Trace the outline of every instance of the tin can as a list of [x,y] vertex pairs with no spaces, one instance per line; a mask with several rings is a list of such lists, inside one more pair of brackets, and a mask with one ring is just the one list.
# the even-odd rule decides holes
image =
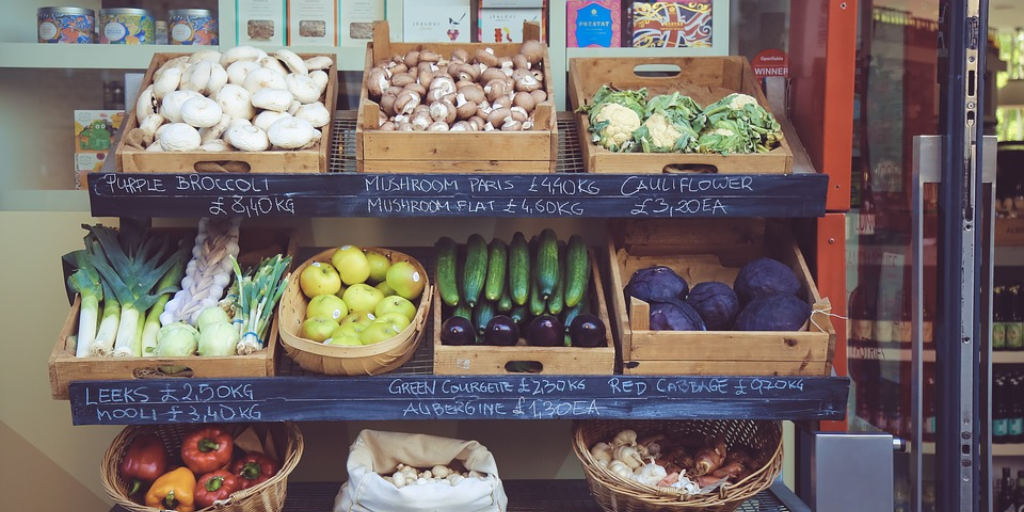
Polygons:
[[175,9],[169,11],[169,25],[170,43],[174,45],[219,45],[219,31],[217,18],[207,9]]
[[148,10],[131,8],[118,8],[114,9],[104,9],[100,11],[100,21],[99,28],[100,42],[104,44],[122,44],[131,45],[154,44],[155,40],[155,18]]
[[44,7],[37,10],[37,30],[39,43],[64,44],[89,44],[93,42],[93,36],[95,20],[95,12],[90,9],[71,7]]

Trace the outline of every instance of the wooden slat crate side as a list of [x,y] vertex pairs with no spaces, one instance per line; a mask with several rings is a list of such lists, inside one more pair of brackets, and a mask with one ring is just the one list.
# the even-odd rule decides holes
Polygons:
[[[125,137],[121,137],[115,150],[115,163],[119,172],[151,173],[232,172],[269,173],[327,173],[334,120],[321,128],[321,144],[306,150],[250,152],[234,151],[215,153],[197,151],[189,152],[150,152],[136,149],[128,145]],[[333,117],[336,108],[337,88],[337,65],[335,61],[327,71],[329,79],[324,94],[324,105]],[[140,92],[153,83],[153,76],[161,65],[174,58],[192,54],[168,53],[156,53],[143,79]],[[122,134],[138,127],[134,105],[123,125]],[[319,54],[301,53],[300,57],[309,58]]]
[[521,345],[511,347],[473,346],[450,346],[441,344],[440,333],[443,322],[442,307],[443,303],[435,286],[434,335],[434,373],[438,375],[514,375],[518,372],[509,372],[505,366],[511,362],[524,362],[541,363],[541,374],[609,375],[615,372],[615,356],[614,335],[612,331],[600,273],[595,256],[591,251],[591,293],[594,308],[608,330],[607,344],[602,347],[587,348],[577,347],[532,347],[524,344],[524,339],[520,340]]
[[357,161],[357,171],[364,173],[391,173],[395,174],[414,173],[503,173],[526,174],[551,173],[555,172],[555,161],[527,160],[497,160],[475,161],[451,160],[370,160]]
[[754,361],[639,361],[634,367],[624,366],[623,373],[629,375],[703,375],[716,376],[720,375],[743,376],[815,376],[827,375],[831,370],[831,365],[818,362],[773,362],[769,363]]
[[616,240],[621,240],[621,247],[634,256],[706,254],[734,250],[743,246],[743,251],[761,247],[764,243],[766,227],[764,219],[745,219],[741,222],[731,219],[717,219],[711,218],[693,222],[682,222],[678,219],[614,220],[609,222],[609,231]]
[[827,339],[814,332],[691,332],[635,331],[632,338],[636,341],[632,354],[634,360],[667,361],[681,360],[704,361],[739,361],[744,360],[767,361],[826,361],[828,356]]
[[374,160],[469,160],[473,161],[502,160],[511,160],[501,156],[515,154],[525,159],[545,161],[552,159],[549,142],[550,133],[542,131],[523,131],[502,133],[498,136],[491,132],[406,132],[371,130],[365,130],[364,135],[364,158]]
[[[628,58],[592,58],[570,59],[569,85],[572,110],[588,104],[595,93],[604,84],[620,89],[647,88],[649,97],[678,91],[693,98],[701,105],[710,104],[734,92],[741,92],[755,97],[760,105],[770,112],[770,107],[747,62],[743,57],[730,57]],[[584,163],[589,172],[629,174],[644,173],[705,172],[709,169],[719,173],[792,173],[793,153],[789,143],[783,138],[780,146],[767,153],[734,155],[613,153],[590,141],[589,116],[577,112],[576,117]],[[678,65],[680,73],[673,76],[640,76],[633,71],[638,65]]]

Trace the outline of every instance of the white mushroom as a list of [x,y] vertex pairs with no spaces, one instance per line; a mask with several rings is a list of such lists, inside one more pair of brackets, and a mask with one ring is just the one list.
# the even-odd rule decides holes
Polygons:
[[437,121],[430,124],[426,129],[426,131],[436,132],[437,131],[450,131],[448,124],[443,121]]
[[325,91],[329,81],[329,77],[326,72],[318,70],[310,73],[309,76],[317,86],[320,92],[322,96]]
[[266,89],[262,89],[253,94],[251,100],[254,107],[262,109],[282,112],[286,112],[294,99],[292,94],[288,90]]
[[328,56],[316,56],[305,60],[304,62],[308,71],[325,70],[330,68],[333,63],[333,59]]
[[185,102],[196,97],[201,97],[200,94],[194,91],[174,91],[164,96],[159,113],[165,117],[170,123],[178,123],[182,121],[180,111]]
[[201,128],[199,131],[201,137],[201,141],[205,144],[211,141],[220,139],[231,123],[232,119],[228,114],[223,113],[219,122],[215,126]]
[[246,89],[239,85],[233,84],[226,84],[218,93],[215,99],[225,113],[233,119],[251,119],[255,114],[255,110],[251,102],[251,93]]
[[244,151],[263,151],[269,148],[269,141],[266,132],[252,125],[236,125],[228,129],[224,136],[224,140],[237,149]]
[[167,69],[159,78],[154,80],[152,95],[158,101],[162,99],[167,95],[177,90],[179,86],[183,71],[179,68],[175,67]]
[[290,50],[282,48],[273,54],[284,63],[291,72],[303,76],[308,75],[308,69],[302,58]]
[[306,149],[311,148],[317,145],[321,141],[322,137],[322,132],[317,129],[313,129],[313,137],[304,145],[300,149]]
[[213,49],[202,49],[191,54],[188,59],[189,63],[194,63],[202,61],[210,61],[215,63],[219,63],[222,56],[220,51]]
[[308,104],[318,101],[320,97],[320,90],[317,84],[308,76],[303,75],[289,74],[285,78],[288,89],[292,94],[296,100],[303,104]]
[[[237,126],[253,126],[252,122],[246,118],[232,118],[228,125],[229,130]],[[224,137],[226,140],[226,131]]]
[[228,84],[228,76],[226,70],[218,63],[214,62],[212,65],[210,78],[204,93],[208,96],[212,97],[216,95],[224,85]]
[[303,147],[306,144],[313,140],[315,128],[306,120],[294,117],[288,117],[276,121],[267,132],[268,139],[275,147],[283,149],[294,149]]
[[225,152],[231,149],[229,145],[223,140],[217,139],[202,144],[199,149],[200,151],[209,152]]
[[291,117],[291,114],[285,112],[281,112],[270,110],[266,110],[257,115],[252,124],[265,131],[269,131],[269,130],[273,123],[282,118]]
[[234,47],[229,49],[222,54],[220,61],[221,65],[226,67],[235,62],[240,61],[249,61],[254,62],[258,61],[267,55],[265,51],[251,46],[247,46],[243,45]]
[[189,90],[204,93],[210,80],[213,63],[209,61],[201,61],[189,66],[181,77],[181,82],[179,86],[180,90]]
[[220,122],[223,114],[223,110],[215,101],[203,96],[199,96],[190,99],[181,106],[180,113],[182,121],[196,128],[201,128],[212,127]]
[[261,89],[272,89],[287,90],[288,88],[283,76],[270,69],[262,68],[252,70],[246,77],[242,85],[250,92],[254,94]]
[[231,64],[227,67],[228,83],[242,85],[247,75],[252,71],[261,67],[258,63],[250,61],[238,61]]
[[159,143],[154,143],[146,147],[145,151],[148,152],[165,152]]
[[287,111],[290,114],[294,116],[302,106],[302,105],[299,101],[295,100],[293,100]]
[[177,68],[183,71],[189,63],[189,55],[182,56],[171,59],[162,64],[154,74],[154,81],[160,78],[164,72],[172,68]]
[[149,115],[140,123],[139,127],[142,131],[144,136],[143,141],[147,146],[151,144],[155,138],[157,129],[163,124],[165,119],[159,114],[154,113]]
[[178,152],[193,151],[199,148],[201,144],[201,139],[197,130],[193,127],[187,124],[181,123],[172,123],[162,130],[158,136],[159,144],[164,151],[173,152]]
[[274,71],[283,76],[289,74],[288,70],[276,57],[268,55],[259,61],[260,66]]
[[136,104],[136,116],[137,122],[141,125],[145,120],[148,117],[156,112],[155,104],[153,96],[153,87],[151,84],[139,94]]
[[309,121],[313,126],[319,128],[326,125],[330,122],[330,113],[321,101],[301,106],[294,114],[295,116]]

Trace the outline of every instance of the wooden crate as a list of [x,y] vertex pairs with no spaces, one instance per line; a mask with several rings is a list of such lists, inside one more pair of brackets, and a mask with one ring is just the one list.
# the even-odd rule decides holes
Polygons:
[[[835,347],[835,333],[830,320],[831,304],[820,296],[800,250],[785,227],[759,219],[675,221],[626,221],[613,227],[608,245],[614,318],[621,345],[624,374],[738,375],[767,376],[776,375],[830,376]],[[649,330],[649,304],[635,298],[627,305],[623,289],[636,270],[654,265],[664,265],[672,268],[692,286],[703,281],[721,281],[731,286],[742,264],[763,256],[773,257],[791,267],[802,285],[802,297],[812,304],[813,312],[810,321],[798,332],[755,332],[733,331],[682,332]]]
[[[748,62],[743,56],[720,57],[572,58],[569,64],[569,90],[573,111],[588,103],[603,84],[619,89],[633,89],[646,88],[650,97],[677,91],[691,97],[701,105],[705,106],[735,92],[751,95],[767,110],[771,110]],[[663,173],[680,172],[759,173],[787,174],[792,172],[793,152],[784,137],[780,146],[765,154],[737,154],[731,155],[667,153],[615,153],[607,150],[591,141],[589,116],[581,112],[575,113],[585,167],[591,173]],[[666,66],[678,66],[680,72],[673,76],[639,76],[636,70],[638,66]]]
[[[321,142],[312,148],[301,150],[272,150],[260,152],[247,152],[237,151],[214,153],[201,151],[183,152],[148,152],[127,145],[124,135],[120,137],[115,153],[116,170],[120,172],[150,173],[233,172],[272,173],[326,173],[329,165],[333,125],[333,120],[322,128]],[[155,53],[143,80],[141,92],[152,83],[155,72],[166,62],[177,57],[191,55],[184,53]],[[335,61],[327,72],[329,79],[325,92],[324,105],[334,115],[337,95],[337,66]],[[124,122],[122,135],[139,126],[134,106]],[[319,55],[334,56],[331,54],[299,54],[303,59]]]
[[507,370],[509,363],[529,363],[533,366],[539,365],[539,374],[552,375],[609,375],[614,373],[615,359],[614,338],[597,261],[591,252],[592,281],[589,295],[593,301],[592,309],[605,324],[608,330],[608,341],[605,346],[589,348],[579,347],[535,347],[527,345],[522,337],[517,345],[509,347],[487,346],[482,345],[464,346],[442,345],[440,339],[443,303],[435,286],[434,309],[434,375],[514,375],[518,373]]
[[[173,357],[169,358],[153,357],[76,357],[74,348],[68,344],[68,337],[77,332],[81,297],[76,296],[48,362],[52,399],[68,399],[68,384],[73,381],[104,380],[128,380],[154,378],[209,378],[274,376],[274,355],[278,345],[278,322],[276,315],[272,322],[267,341],[267,348],[253,354],[224,357]],[[245,253],[275,246],[280,248],[273,251],[295,255],[296,249],[290,231],[243,228],[240,233],[240,257]],[[157,228],[154,232],[186,236],[194,240],[195,230]],[[161,366],[185,366],[187,370],[171,375],[160,372]]]
[[1024,218],[995,218],[994,244],[998,246],[1019,246],[1024,245]]
[[[544,86],[548,99],[537,105],[535,112],[535,126],[533,130],[514,132],[413,132],[383,131],[377,128],[379,105],[368,97],[367,87],[362,86],[356,132],[357,171],[371,173],[418,173],[437,172],[464,173],[487,172],[520,173],[555,173],[558,139],[554,100],[554,90],[550,79],[545,77]],[[479,48],[491,48],[497,56],[511,56],[518,53],[521,44],[436,43],[411,43],[391,42],[387,21],[379,21],[374,24],[374,41],[367,44],[365,69],[366,73],[379,61],[414,50],[428,48],[447,58],[456,49],[464,49],[472,56]],[[524,26],[525,40],[539,40],[539,25],[527,22]],[[546,49],[542,67],[545,73],[553,72]]]

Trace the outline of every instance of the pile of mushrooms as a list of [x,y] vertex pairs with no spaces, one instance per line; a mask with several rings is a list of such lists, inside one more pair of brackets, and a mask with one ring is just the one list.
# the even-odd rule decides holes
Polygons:
[[537,41],[526,41],[521,45],[519,53],[512,57],[499,57],[489,48],[478,49],[473,56],[463,49],[457,49],[447,58],[429,49],[414,50],[379,63],[365,75],[368,97],[380,105],[378,126],[385,131],[508,131],[529,130],[533,128],[535,106],[548,100],[544,86],[544,72],[542,64],[546,46]]
[[281,49],[271,54],[252,46],[238,46],[224,52],[208,49],[167,61],[154,74],[153,82],[140,94],[136,103],[136,118],[139,125],[125,136],[127,144],[146,151],[167,152],[204,151],[210,152],[284,150],[308,149],[320,143],[322,127],[330,123],[331,115],[325,105],[325,93],[333,60],[329,55],[304,59],[288,49]]
[[411,485],[446,484],[444,485],[456,486],[467,478],[475,478],[486,479],[488,475],[475,471],[462,472],[445,465],[436,465],[429,469],[419,469],[399,462],[395,472],[391,475],[386,475],[381,478],[400,488]]

